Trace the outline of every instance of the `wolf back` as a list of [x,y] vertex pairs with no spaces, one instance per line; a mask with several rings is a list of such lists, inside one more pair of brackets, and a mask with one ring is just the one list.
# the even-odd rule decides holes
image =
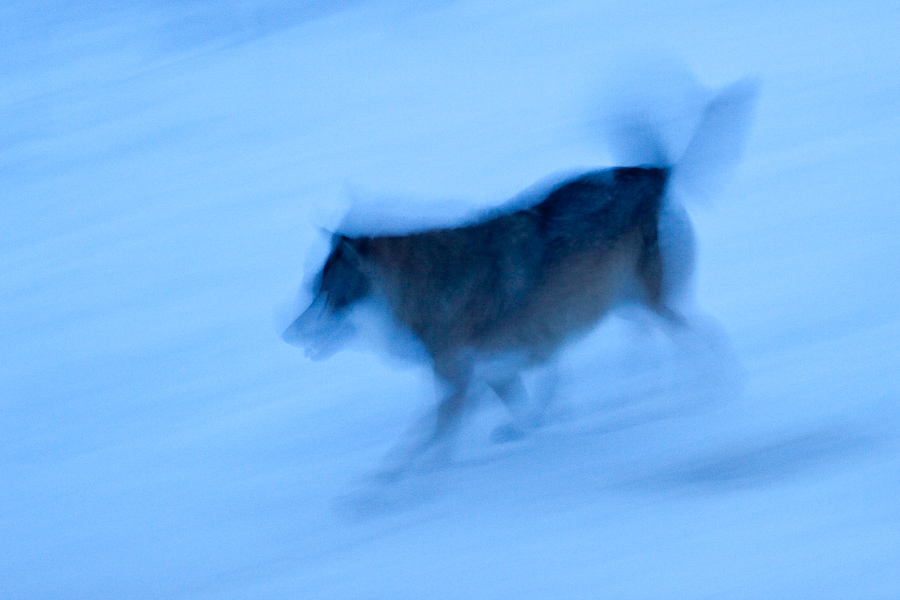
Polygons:
[[[359,237],[335,236],[331,253],[314,286],[334,312],[348,309],[353,302],[374,294],[384,299],[395,320],[419,338],[433,358],[467,348],[483,352],[524,351],[530,363],[545,360],[567,339],[590,327],[625,292],[623,278],[636,268],[644,302],[662,307],[661,269],[657,239],[658,216],[668,176],[668,169],[629,167],[590,172],[561,184],[534,206],[465,226],[390,236]],[[297,321],[284,334],[290,340],[302,336]]]

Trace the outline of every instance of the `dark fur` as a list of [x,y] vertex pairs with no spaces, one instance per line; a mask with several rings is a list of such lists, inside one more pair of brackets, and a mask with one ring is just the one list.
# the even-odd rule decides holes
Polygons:
[[[449,391],[439,406],[434,426],[420,446],[420,450],[445,437],[461,414],[478,363],[496,356],[515,355],[521,368],[548,360],[566,341],[590,329],[619,301],[631,297],[671,320],[679,318],[665,303],[663,263],[658,242],[659,216],[669,171],[662,168],[629,167],[588,173],[559,185],[536,205],[469,225],[408,234],[370,237],[334,236],[333,249],[315,283],[316,302],[285,331],[286,340],[303,340],[323,317],[338,319],[358,301],[373,295],[386,302],[394,320],[421,341],[431,358],[436,375],[447,384]],[[516,367],[487,377],[486,383],[516,412],[525,392]]]
[[[358,301],[372,296],[388,307],[395,324],[420,340],[446,390],[432,422],[403,465],[439,440],[448,440],[469,398],[488,384],[518,418],[518,431],[534,425],[540,411],[529,420],[520,418],[525,392],[519,374],[521,369],[548,361],[566,342],[589,330],[621,300],[636,300],[671,323],[683,323],[670,304],[691,273],[693,240],[689,222],[676,203],[662,204],[668,187],[702,198],[737,161],[757,88],[755,81],[743,80],[724,88],[703,107],[692,136],[676,161],[654,121],[639,112],[616,121],[614,146],[632,159],[641,154],[658,166],[616,168],[584,174],[559,185],[538,202],[521,210],[498,213],[473,224],[400,235],[334,237],[332,251],[314,285],[315,300],[284,333],[285,340],[305,345],[309,354],[323,357],[338,348],[355,331],[347,314]],[[660,214],[665,216],[664,249],[660,245]]]

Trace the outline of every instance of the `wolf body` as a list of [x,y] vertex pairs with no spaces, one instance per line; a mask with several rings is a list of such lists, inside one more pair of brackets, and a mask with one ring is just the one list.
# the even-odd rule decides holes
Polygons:
[[[377,299],[387,310],[396,326],[415,337],[427,354],[444,393],[432,418],[409,453],[409,460],[451,435],[469,401],[486,383],[519,419],[506,432],[516,436],[538,423],[539,413],[523,418],[522,407],[526,396],[520,373],[524,369],[549,361],[563,345],[594,327],[612,308],[624,301],[636,301],[677,327],[685,322],[671,304],[671,261],[666,261],[660,246],[661,215],[673,170],[670,164],[609,168],[585,173],[561,183],[529,206],[492,215],[466,225],[395,235],[333,235],[331,252],[313,284],[314,302],[284,332],[285,340],[328,355],[351,331],[347,314],[366,299]],[[682,231],[671,237],[688,248],[674,248],[674,255],[692,257],[690,226],[686,219],[675,219]],[[727,93],[711,103],[704,120],[715,125],[722,121],[722,98],[729,100]],[[704,154],[704,138],[717,135],[702,122],[692,144]],[[690,268],[678,263],[681,279]]]
[[[520,413],[524,392],[519,370],[546,362],[568,341],[590,330],[610,309],[623,300],[634,299],[675,323],[680,317],[666,304],[663,281],[664,269],[659,244],[659,216],[669,171],[663,168],[630,167],[591,172],[561,184],[535,205],[469,225],[400,235],[350,237],[338,234],[334,237],[333,248],[314,285],[316,300],[285,332],[286,339],[302,342],[340,327],[342,318],[360,301],[374,297],[387,307],[394,322],[414,335],[430,357],[435,373],[447,390],[422,448],[446,437],[458,421],[477,378],[488,384],[516,415]],[[518,422],[511,431],[523,431],[533,423]]]

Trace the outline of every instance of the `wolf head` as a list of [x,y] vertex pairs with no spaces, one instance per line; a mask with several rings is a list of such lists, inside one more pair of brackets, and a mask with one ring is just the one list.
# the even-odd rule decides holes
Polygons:
[[282,334],[283,339],[289,343],[305,347],[307,355],[316,359],[326,358],[341,348],[353,335],[356,329],[347,317],[354,304],[370,295],[372,286],[370,277],[364,270],[363,258],[366,251],[367,238],[353,238],[340,234],[335,234],[332,239],[332,250],[312,285],[314,298],[310,305]]
[[371,290],[371,281],[363,271],[362,259],[366,249],[366,238],[351,238],[341,234],[335,234],[332,241],[332,250],[314,284],[314,291],[317,298],[322,297],[328,309],[335,312],[345,311],[359,300],[368,296]]

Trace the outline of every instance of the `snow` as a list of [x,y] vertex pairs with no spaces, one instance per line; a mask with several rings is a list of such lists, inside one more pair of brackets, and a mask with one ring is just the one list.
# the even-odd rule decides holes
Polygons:
[[[613,3],[516,0],[288,2],[81,3],[18,0],[0,7],[0,333],[0,598],[58,598],[866,598],[900,598],[900,455],[897,441],[900,345],[898,164],[900,123],[900,5],[891,2],[747,3],[706,0]],[[434,400],[427,369],[403,368],[355,350],[315,363],[279,339],[277,312],[293,298],[321,238],[356,190],[369,197],[471,207],[494,207],[555,174],[611,164],[593,120],[616,70],[647,54],[682,64],[710,89],[755,76],[762,86],[746,149],[734,175],[707,207],[689,205],[698,241],[696,299],[719,360],[683,350],[641,317],[615,317],[562,357],[559,395],[547,427],[524,441],[491,445],[487,433],[504,418],[502,409],[487,402],[466,428],[451,466],[385,485],[371,478],[396,440]]]

